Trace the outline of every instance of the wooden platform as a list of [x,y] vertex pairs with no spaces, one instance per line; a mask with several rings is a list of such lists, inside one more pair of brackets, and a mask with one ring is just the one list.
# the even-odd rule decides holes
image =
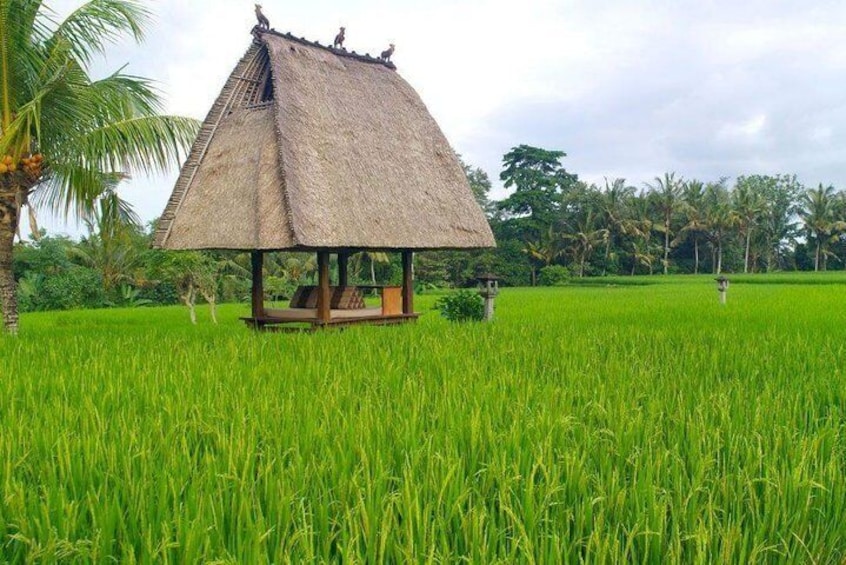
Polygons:
[[[263,275],[263,251],[251,252],[252,274],[251,317],[240,318],[251,327],[257,329],[295,330],[350,326],[359,324],[388,325],[415,322],[419,315],[414,311],[413,279],[412,270],[413,253],[409,250],[402,250],[403,278],[401,286],[381,286],[381,308],[368,308],[359,287],[348,284],[348,261],[350,253],[348,249],[317,251],[318,284],[298,287],[287,309],[266,308],[264,304]],[[334,251],[338,257],[338,284],[333,287],[330,282],[330,254]]]
[[266,316],[257,318],[251,317],[245,317],[241,318],[247,325],[257,330],[308,331],[325,328],[335,328],[366,324],[371,325],[391,325],[416,322],[420,314],[374,315],[355,316],[350,313],[343,317],[332,318],[325,322],[315,317],[289,316]]

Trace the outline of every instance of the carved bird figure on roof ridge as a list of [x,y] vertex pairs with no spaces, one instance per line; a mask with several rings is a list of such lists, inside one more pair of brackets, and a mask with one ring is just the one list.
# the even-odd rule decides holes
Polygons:
[[262,6],[259,4],[255,4],[255,11],[256,17],[258,21],[258,28],[265,30],[270,30],[270,23],[267,17],[263,14],[262,10]]

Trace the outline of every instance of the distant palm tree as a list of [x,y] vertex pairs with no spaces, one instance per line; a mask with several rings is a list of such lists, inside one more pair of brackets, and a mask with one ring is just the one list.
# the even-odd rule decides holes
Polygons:
[[602,194],[600,202],[602,220],[608,232],[608,236],[605,241],[605,246],[603,266],[603,275],[607,275],[607,268],[611,252],[612,245],[617,238],[625,232],[625,226],[627,210],[627,204],[634,195],[635,191],[634,187],[625,185],[625,179],[617,178],[611,184],[605,178],[605,190]]
[[361,271],[362,262],[366,259],[369,264],[371,284],[375,286],[376,282],[375,266],[377,263],[384,264],[390,262],[390,258],[386,252],[374,251],[363,251],[352,256],[353,271],[357,273]]
[[705,220],[708,228],[707,237],[714,252],[714,272],[718,274],[722,273],[723,253],[725,241],[737,223],[737,217],[731,205],[729,192],[722,183],[711,183],[706,188],[704,197],[705,207]]
[[745,250],[744,257],[744,273],[748,273],[750,268],[750,249],[753,230],[760,220],[762,215],[766,210],[765,202],[755,190],[752,184],[748,182],[740,182],[735,188],[733,195],[733,204],[738,227],[745,240],[744,245]]
[[83,218],[89,233],[80,243],[69,250],[70,257],[101,274],[104,290],[109,294],[121,284],[135,282],[135,275],[142,265],[141,246],[133,244],[133,238],[139,235],[140,221],[129,204],[118,196],[116,189],[121,177],[116,177],[107,186],[103,195],[98,198],[95,206],[84,214]]
[[649,275],[653,274],[654,257],[653,252],[654,247],[652,235],[654,228],[654,224],[649,214],[649,202],[646,195],[640,194],[629,198],[627,203],[631,216],[623,221],[623,232],[629,239],[629,248],[632,258],[632,270],[630,274],[634,275],[639,264],[649,267]]
[[671,228],[672,215],[680,208],[682,202],[681,197],[682,187],[684,183],[681,178],[676,179],[674,171],[673,173],[665,173],[663,178],[656,177],[654,184],[646,184],[651,192],[651,196],[656,208],[660,214],[663,222],[660,229],[664,234],[663,265],[663,274],[668,274]]
[[846,222],[836,216],[837,201],[835,191],[832,186],[825,187],[821,184],[815,189],[808,189],[800,198],[800,217],[809,236],[815,240],[815,271],[826,270],[828,247],[837,236],[837,232],[846,231]]
[[526,241],[522,250],[525,253],[529,256],[531,265],[532,286],[536,286],[537,282],[537,264],[539,263],[545,266],[549,266],[565,252],[562,246],[562,237],[550,226],[538,239],[534,240]]
[[592,211],[588,211],[571,232],[564,235],[564,239],[571,242],[570,249],[574,259],[579,267],[579,278],[584,277],[586,263],[596,247],[608,241],[609,235],[609,230],[604,228],[597,228],[595,224],[596,215]]
[[699,274],[700,258],[700,242],[706,233],[708,226],[706,222],[703,209],[704,205],[704,184],[697,180],[691,180],[684,184],[681,209],[685,219],[685,223],[679,231],[679,235],[672,245],[679,245],[683,239],[692,238],[694,246],[694,274]]
[[193,119],[159,116],[160,101],[148,81],[119,72],[98,80],[92,79],[88,70],[93,58],[104,53],[107,46],[126,32],[140,41],[149,13],[139,0],[91,0],[73,12],[62,23],[54,23],[51,10],[39,0],[0,0],[0,298],[4,328],[13,334],[18,330],[18,315],[11,261],[13,241],[18,227],[21,207],[35,200],[65,215],[90,211],[118,173],[161,171],[179,162],[195,136],[198,125]]

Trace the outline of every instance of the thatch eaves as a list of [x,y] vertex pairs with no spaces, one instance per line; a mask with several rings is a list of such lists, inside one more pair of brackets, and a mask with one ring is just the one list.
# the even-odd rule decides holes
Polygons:
[[239,63],[205,121],[160,222],[154,245],[168,249],[229,249],[252,250],[313,249],[415,249],[478,248],[495,246],[490,228],[471,191],[456,155],[415,91],[396,72],[392,64],[310,43],[290,36],[269,32],[262,34]]

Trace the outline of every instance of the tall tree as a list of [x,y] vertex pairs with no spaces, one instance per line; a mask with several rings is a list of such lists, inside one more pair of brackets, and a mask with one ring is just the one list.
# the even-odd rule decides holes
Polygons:
[[525,242],[525,246],[522,250],[528,255],[531,264],[532,286],[536,286],[537,282],[537,269],[538,265],[545,266],[549,266],[558,258],[563,254],[562,239],[560,235],[554,231],[552,226],[548,226],[550,227],[536,239]]
[[684,182],[681,178],[676,178],[674,173],[665,173],[663,178],[656,177],[653,184],[646,184],[651,192],[650,196],[661,217],[661,230],[664,234],[663,263],[663,274],[668,274],[671,233],[671,224],[673,216],[682,204],[681,195]]
[[824,187],[821,183],[816,189],[809,189],[800,198],[801,211],[800,216],[809,237],[813,239],[815,247],[814,271],[826,270],[828,249],[836,232],[846,230],[846,222],[837,218],[836,211],[837,202],[835,189],[831,186]]
[[795,218],[797,210],[796,204],[802,188],[795,175],[752,175],[738,178],[738,184],[751,184],[761,203],[761,210],[755,230],[760,249],[757,254],[765,259],[768,272],[782,264],[786,244],[796,236]]
[[476,200],[486,216],[491,217],[494,212],[494,207],[490,197],[490,193],[492,186],[491,181],[487,173],[479,167],[475,167],[466,163],[459,156],[459,160],[464,170],[465,175]]
[[602,276],[606,275],[612,247],[625,232],[625,224],[627,217],[627,202],[635,195],[635,188],[625,184],[625,179],[617,178],[610,183],[606,177],[605,182],[605,189],[602,194],[600,202],[601,219],[608,233],[605,242],[605,246]]
[[570,242],[570,251],[576,264],[578,265],[579,277],[584,277],[585,273],[585,267],[595,249],[600,245],[604,244],[608,240],[609,234],[609,230],[597,226],[597,214],[589,209],[577,222],[568,233],[563,237]]
[[12,263],[12,248],[22,206],[36,200],[65,215],[90,210],[116,174],[159,171],[179,162],[197,133],[197,122],[184,118],[159,115],[161,106],[156,93],[147,80],[117,72],[98,81],[91,78],[88,68],[95,56],[104,56],[107,46],[127,33],[140,42],[149,14],[140,0],[91,0],[74,11],[62,22],[54,25],[50,9],[39,0],[0,0],[0,201],[0,298],[5,331],[16,333],[18,318]]
[[694,274],[699,274],[700,258],[700,242],[707,232],[707,225],[704,212],[704,201],[705,191],[704,184],[697,180],[690,180],[684,184],[681,209],[683,214],[685,223],[680,230],[676,240],[676,244],[687,238],[692,239],[694,246]]
[[650,203],[646,194],[641,193],[633,196],[628,200],[628,207],[631,212],[631,217],[626,220],[624,225],[625,233],[629,238],[629,249],[632,259],[632,266],[631,275],[635,274],[639,265],[647,266],[652,276],[655,256],[653,252],[654,248],[652,233],[654,229],[654,223],[651,218],[649,212]]
[[562,194],[578,180],[576,175],[566,172],[560,161],[567,154],[561,151],[547,150],[522,144],[507,153],[503,159],[504,169],[500,176],[506,188],[513,188],[514,192],[499,203],[499,209],[511,217],[520,220],[529,239],[538,238],[555,221],[557,213],[560,208]]
[[713,265],[715,274],[722,274],[724,245],[737,222],[736,215],[731,205],[731,196],[725,185],[725,178],[717,183],[710,183],[706,186],[704,198],[705,208],[705,216],[708,229],[707,237],[711,245],[714,257]]
[[750,250],[753,231],[761,220],[765,210],[765,203],[762,196],[760,177],[748,177],[740,176],[737,180],[732,196],[733,204],[739,230],[744,239],[744,273],[748,273],[750,268]]

